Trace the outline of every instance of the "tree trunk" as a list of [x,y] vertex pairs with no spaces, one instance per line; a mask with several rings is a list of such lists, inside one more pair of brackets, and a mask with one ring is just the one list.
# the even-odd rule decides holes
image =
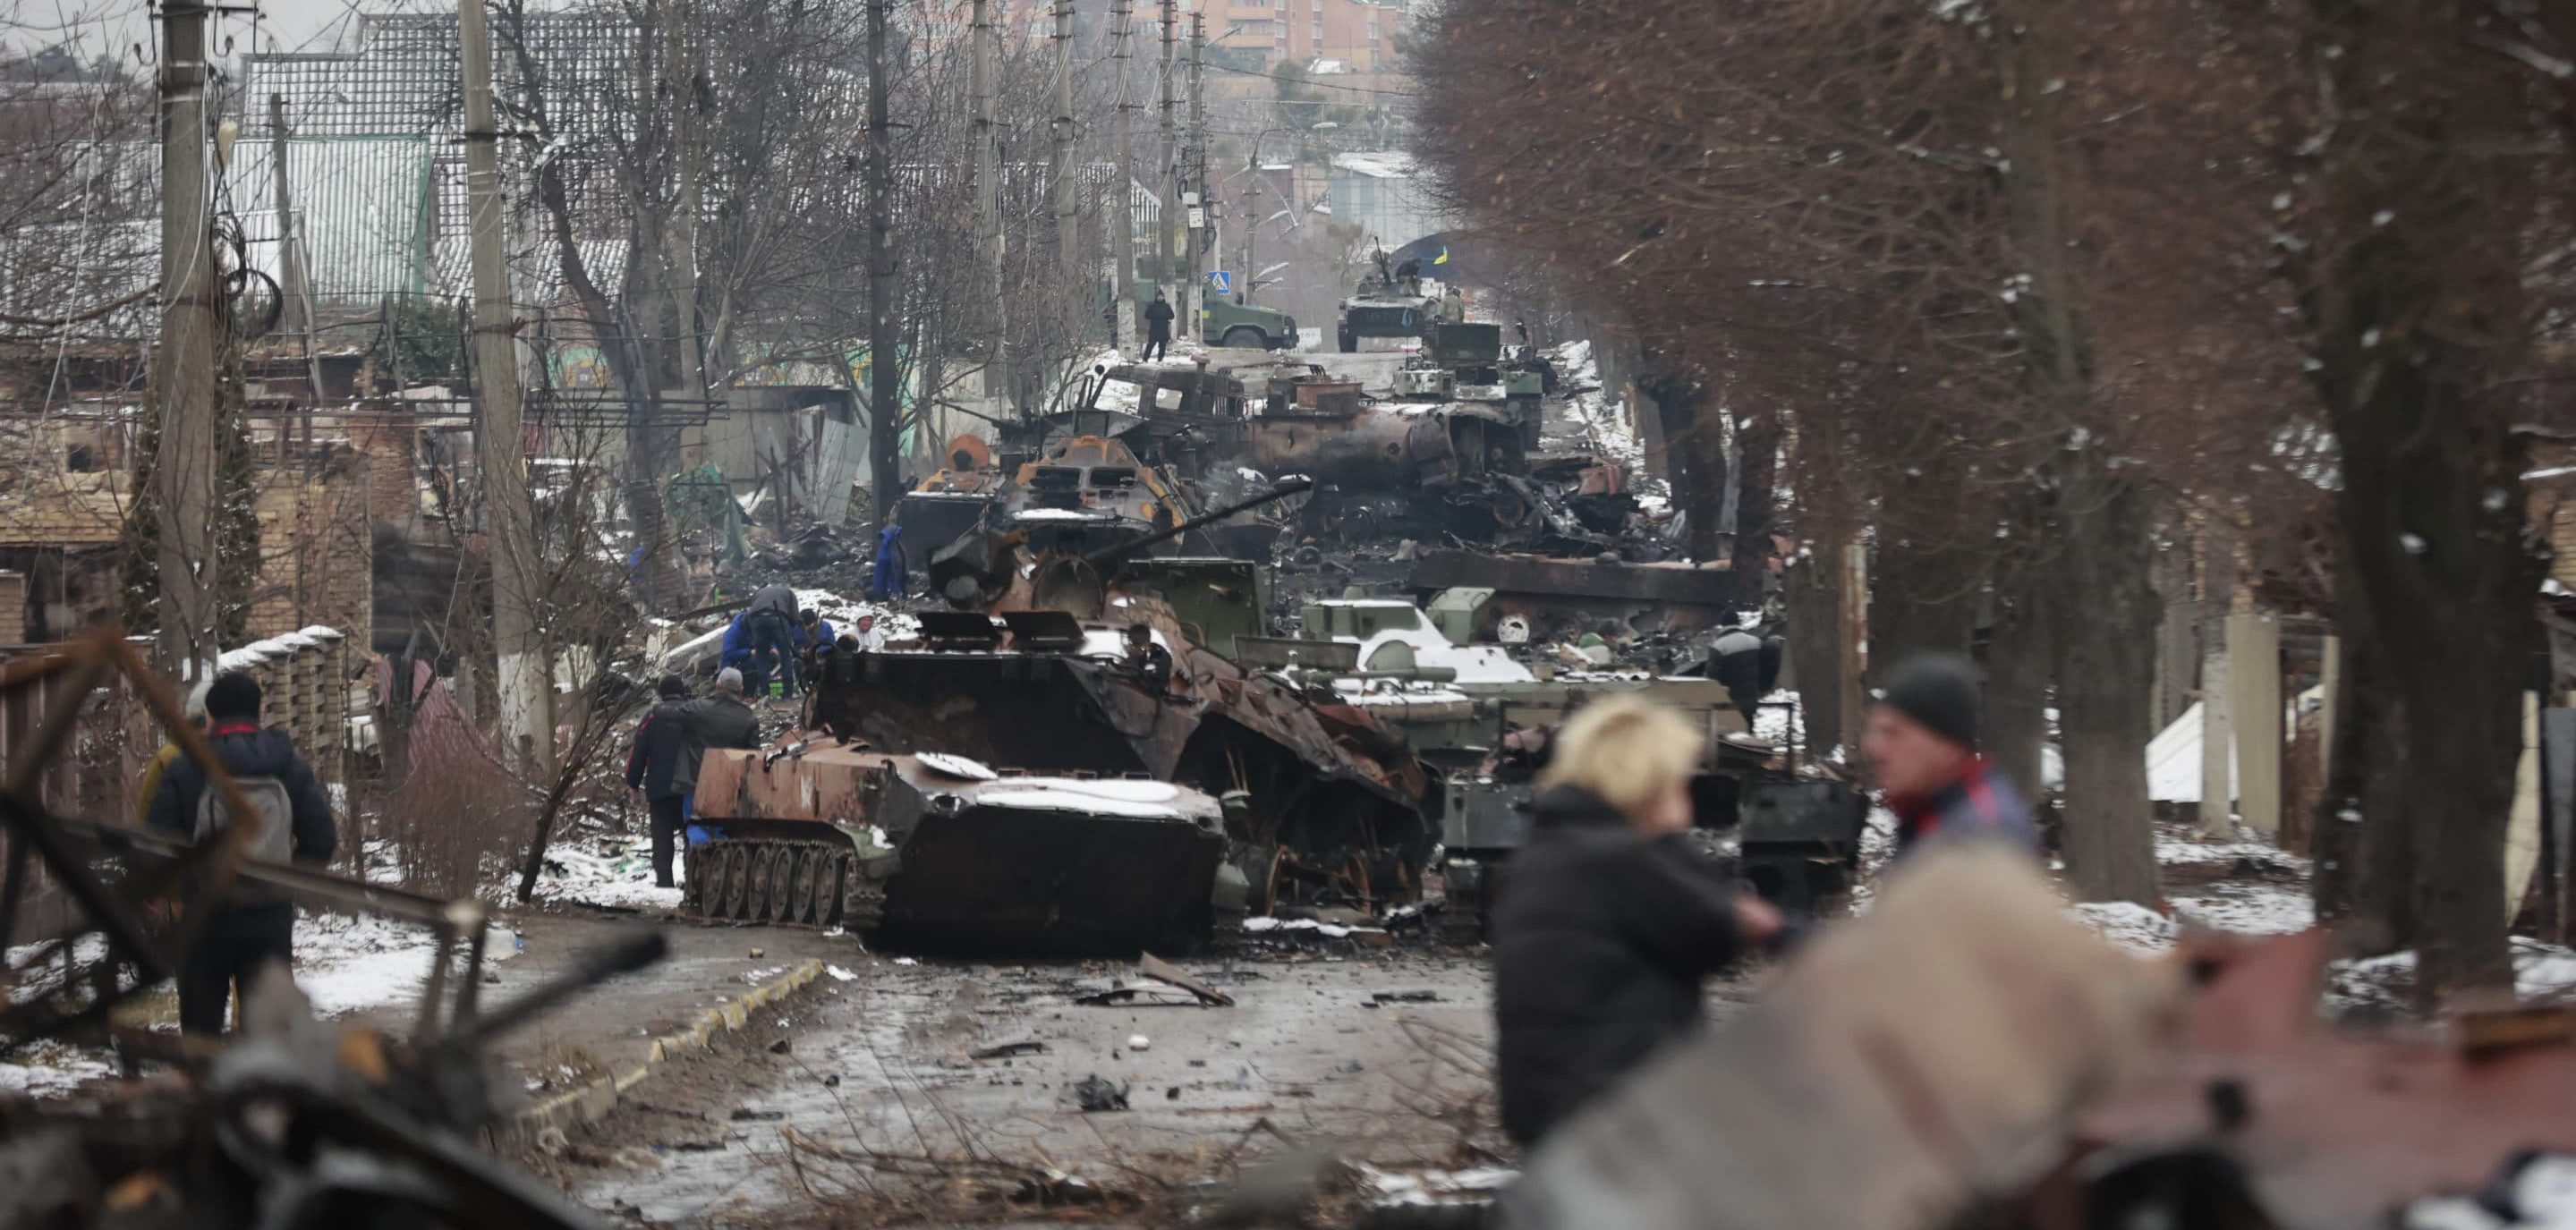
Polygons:
[[1789,566],[1784,575],[1784,601],[1790,668],[1800,701],[1800,714],[1809,753],[1820,757],[1839,746],[1844,725],[1841,634],[1842,573],[1839,546],[1830,540],[1810,543],[1808,552]]
[[2123,477],[2095,470],[2091,453],[2079,454],[2063,486],[2065,501],[2055,632],[2060,729],[2065,766],[2064,819],[2061,845],[2072,890],[2082,900],[2122,900],[2152,905],[2160,899],[2145,774],[2158,607],[2148,575],[2154,557],[2145,495]]
[[2338,122],[2323,155],[2314,264],[2303,269],[2302,303],[2314,336],[2314,376],[2340,447],[2341,588],[2353,715],[2370,733],[2339,727],[2338,745],[2365,744],[2359,849],[2340,870],[2358,911],[2386,910],[2393,940],[2417,948],[2420,995],[2511,983],[2502,845],[2522,741],[2522,700],[2540,643],[2532,602],[2545,565],[2529,544],[2524,492],[2525,444],[2511,427],[2520,405],[2499,383],[2523,364],[2530,334],[2521,245],[2532,206],[2532,177],[2517,148],[2537,134],[2523,84],[2478,57],[2484,10],[2461,0],[2393,0],[2378,5],[2316,4],[2327,29],[2315,67],[2339,97],[2369,104]]
[[2042,792],[2042,750],[2046,735],[2045,713],[2052,661],[2051,614],[2046,596],[2023,584],[2016,584],[1996,602],[1995,620],[1987,648],[1982,748],[1998,774],[2033,800]]
[[1726,545],[1720,534],[1728,482],[1723,435],[1707,402],[1707,386],[1688,376],[1660,375],[1640,382],[1640,391],[1650,400],[1665,447],[1674,503],[1687,516],[1686,551],[1695,560],[1713,560],[1727,557]]
[[1739,609],[1750,610],[1763,606],[1768,578],[1765,568],[1769,554],[1776,480],[1782,432],[1776,415],[1755,413],[1739,421],[1738,440],[1739,471],[1736,477],[1736,530],[1730,567],[1736,579],[1735,601]]

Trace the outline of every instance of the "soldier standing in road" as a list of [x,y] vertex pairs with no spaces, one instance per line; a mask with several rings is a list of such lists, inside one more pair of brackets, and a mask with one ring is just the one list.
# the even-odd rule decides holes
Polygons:
[[625,776],[631,787],[643,791],[648,805],[652,860],[657,888],[675,888],[675,846],[685,822],[684,809],[688,785],[694,783],[694,762],[684,778],[680,771],[690,743],[686,726],[687,683],[676,675],[666,675],[657,686],[659,701],[638,728]]
[[1142,359],[1148,362],[1167,357],[1175,312],[1162,291],[1156,290],[1153,301],[1144,309],[1149,334]]

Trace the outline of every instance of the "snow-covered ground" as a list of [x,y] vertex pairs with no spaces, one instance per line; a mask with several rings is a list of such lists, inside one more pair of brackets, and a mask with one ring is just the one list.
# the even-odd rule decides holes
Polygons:
[[[2076,917],[2119,946],[2147,956],[2166,952],[2187,929],[2251,935],[2291,934],[2317,925],[2309,883],[2313,868],[2307,859],[2282,851],[2259,834],[2244,830],[2225,838],[2205,838],[2187,826],[2161,826],[2155,848],[2167,882],[2167,914],[2132,903],[2083,903],[2070,907]],[[2334,962],[2328,971],[2328,1000],[2337,1009],[2402,1007],[2414,975],[2414,953],[2398,953],[2382,957]],[[2525,998],[2558,998],[2576,994],[2576,951],[2518,937],[2513,943],[2518,992]]]
[[[434,947],[427,930],[373,915],[348,916],[307,911],[300,913],[295,933],[295,979],[320,1017],[375,1013],[406,1014],[417,1005],[428,976]],[[24,1049],[0,1066],[0,1090],[18,1090],[39,1095],[60,1093],[111,1071],[99,1053],[67,1046],[45,1045]],[[157,1030],[176,1031],[175,1002],[166,990],[138,1001],[144,1021]],[[508,960],[517,954],[516,936],[496,922],[487,937],[486,960]],[[39,973],[13,992],[12,1000],[23,1001],[47,991],[52,980]],[[76,951],[84,964],[104,956],[104,940],[87,936]],[[10,948],[6,958],[13,968],[36,957],[37,944]]]
[[644,839],[603,838],[590,842],[558,845],[548,850],[547,869],[539,878],[536,895],[543,900],[577,903],[614,909],[676,911],[682,902],[682,889],[654,886],[648,842]]

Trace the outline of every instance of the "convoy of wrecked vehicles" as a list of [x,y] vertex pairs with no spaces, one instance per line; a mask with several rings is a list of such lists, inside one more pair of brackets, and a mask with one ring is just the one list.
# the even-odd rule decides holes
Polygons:
[[[1856,790],[1758,739],[1712,679],[1613,669],[1552,670],[1494,641],[1519,628],[1491,589],[1448,588],[1424,608],[1396,599],[1325,600],[1303,607],[1295,638],[1274,638],[1268,562],[1281,525],[1260,512],[1324,488],[1438,493],[1526,469],[1538,399],[1445,403],[1433,413],[1380,409],[1310,369],[1282,371],[1256,414],[1241,381],[1202,368],[1109,367],[1096,372],[1071,411],[1032,423],[1002,451],[969,436],[898,507],[917,569],[949,609],[921,612],[916,638],[822,658],[792,743],[758,752],[709,752],[694,808],[710,838],[689,862],[688,907],[707,917],[871,930],[897,943],[1093,953],[1189,945],[1246,916],[1332,909],[1367,918],[1426,901],[1452,937],[1472,937],[1523,833],[1537,741],[1583,699],[1608,690],[1648,690],[1704,724],[1712,750],[1698,786],[1708,849],[1757,890],[1800,909],[1827,903],[1847,886],[1866,810]],[[1259,485],[1255,458],[1307,476]],[[1485,380],[1480,347],[1465,345],[1460,361]]]

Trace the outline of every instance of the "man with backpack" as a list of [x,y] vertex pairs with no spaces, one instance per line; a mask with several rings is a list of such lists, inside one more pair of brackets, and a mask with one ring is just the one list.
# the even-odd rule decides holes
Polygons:
[[[214,679],[205,696],[206,734],[222,764],[261,823],[247,850],[254,861],[274,863],[326,864],[336,849],[336,828],[324,788],[285,734],[260,727],[262,692],[257,680],[242,672],[224,672]],[[227,1001],[237,985],[243,993],[275,963],[292,967],[294,905],[276,890],[237,881],[218,899],[193,898],[187,908],[208,912],[194,947],[183,956],[177,980],[181,1028],[191,1034],[220,1034],[225,1028]],[[219,791],[209,790],[206,769],[183,755],[167,765],[149,812],[150,827],[204,843],[237,822]]]
[[657,888],[677,887],[674,871],[675,847],[685,826],[684,804],[696,773],[694,760],[681,772],[690,749],[687,712],[688,690],[686,682],[676,675],[665,675],[657,686],[659,702],[639,726],[624,775],[630,786],[644,793],[648,805],[652,862]]

